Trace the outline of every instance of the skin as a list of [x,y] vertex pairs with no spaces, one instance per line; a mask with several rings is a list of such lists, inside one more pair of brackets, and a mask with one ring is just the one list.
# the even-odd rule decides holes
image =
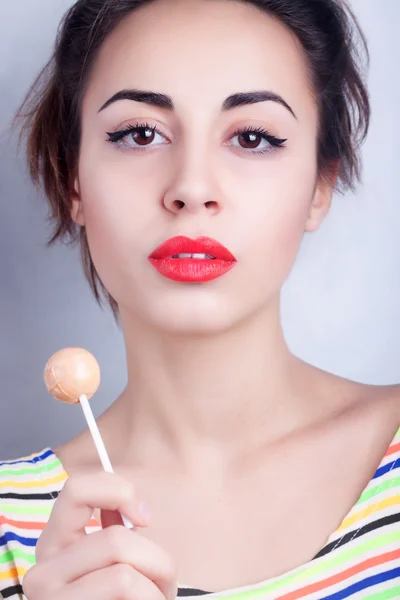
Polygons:
[[[276,410],[280,428],[294,409],[274,406],[276,394],[291,396],[299,364],[290,354],[283,339],[279,316],[279,292],[294,263],[304,232],[316,229],[328,212],[332,196],[332,186],[317,180],[316,155],[317,109],[308,85],[306,65],[298,43],[284,27],[266,17],[262,19],[253,7],[227,2],[207,3],[201,2],[159,2],[135,13],[105,42],[83,104],[82,142],[73,212],[75,220],[86,227],[93,260],[102,280],[119,305],[126,343],[129,375],[127,398],[135,394],[135,410],[143,411],[140,420],[150,417],[158,439],[161,432],[172,460],[184,461],[197,441],[210,437],[220,448],[219,453],[235,452],[238,428],[243,440],[243,417],[252,439],[266,410]],[[237,257],[237,266],[224,277],[206,285],[181,285],[162,278],[148,262],[147,256],[163,241],[177,234],[208,235],[222,242]],[[140,153],[129,148],[122,151],[105,142],[106,133],[140,121],[160,126],[172,142]],[[279,138],[287,138],[287,148],[259,157],[240,147],[233,133],[237,127],[264,126]],[[118,102],[99,113],[99,108],[118,90],[129,87],[161,91],[171,96],[176,104],[175,114],[127,101]],[[280,94],[294,110],[297,118],[277,103],[265,102],[221,114],[222,101],[233,92],[270,89]],[[278,423],[272,423],[270,435],[279,434]],[[252,405],[243,409],[250,390]],[[200,51],[203,60],[193,68]],[[171,405],[178,407],[171,419]],[[216,42],[204,44],[210,35]],[[221,440],[222,422],[226,433]]]
[[[163,548],[177,566],[178,581],[212,591],[254,583],[278,575],[312,559],[348,512],[373,474],[400,423],[397,386],[368,386],[342,379],[306,364],[290,353],[281,330],[279,304],[281,288],[294,263],[303,235],[317,230],[329,211],[335,182],[317,174],[317,109],[308,76],[306,60],[298,42],[283,25],[251,6],[224,0],[159,0],[133,13],[105,41],[93,71],[82,106],[82,142],[72,201],[72,216],[79,225],[86,227],[92,259],[103,282],[119,305],[127,353],[128,385],[98,422],[112,461],[127,486],[135,484],[135,498],[145,498],[154,513],[150,526],[128,540],[111,508],[104,479],[97,473],[91,483],[98,496],[78,501],[103,510],[103,521],[119,534],[117,563],[128,563],[135,576],[155,577],[135,561],[133,548],[147,540]],[[180,233],[194,238],[205,234],[222,242],[237,258],[237,266],[223,277],[205,285],[180,284],[163,278],[146,259],[161,242]],[[65,503],[55,514],[42,543],[43,557],[32,577],[32,598],[45,596],[40,585],[44,573],[55,571],[48,551],[71,546],[71,530],[82,530],[82,521],[76,517],[77,497],[67,491]],[[56,451],[73,480],[100,470],[89,434],[84,433]],[[118,148],[107,141],[107,134],[139,122],[158,127],[162,133],[147,150],[136,151],[131,147]],[[285,148],[255,156],[233,136],[237,127],[261,126],[278,138],[286,138]],[[119,90],[130,88],[153,90],[173,97],[175,113],[124,99],[99,112],[100,107]],[[281,95],[297,116],[276,102],[263,102],[221,113],[222,102],[232,93],[267,89]],[[64,599],[86,597],[100,582],[81,578],[72,590],[64,573],[57,581]],[[74,539],[73,564],[85,563],[87,578],[93,569],[84,540]],[[70,523],[70,530],[57,535],[60,522]],[[141,597],[130,584],[126,598]],[[125,502],[127,517],[134,510]],[[154,553],[154,565],[163,563]],[[320,459],[329,456],[322,470]],[[171,586],[175,576],[168,570]]]

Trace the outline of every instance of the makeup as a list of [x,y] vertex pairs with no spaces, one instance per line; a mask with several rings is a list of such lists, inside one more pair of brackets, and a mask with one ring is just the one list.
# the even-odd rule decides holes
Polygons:
[[207,282],[221,277],[233,268],[238,263],[230,251],[217,241],[207,237],[201,237],[194,240],[184,236],[178,236],[168,240],[159,246],[149,257],[149,261],[162,276],[178,282],[197,283]]

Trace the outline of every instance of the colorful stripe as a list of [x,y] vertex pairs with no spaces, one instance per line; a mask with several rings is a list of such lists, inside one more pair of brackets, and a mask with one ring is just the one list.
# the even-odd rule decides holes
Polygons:
[[15,489],[40,488],[48,487],[64,481],[68,478],[66,474],[62,473],[55,477],[47,479],[40,481],[35,480],[23,481],[16,480],[14,481],[10,480],[0,481],[0,489],[11,487]]
[[55,459],[56,457],[51,449],[47,449],[41,453],[31,455],[17,460],[11,461],[0,462],[0,467],[6,466],[9,467],[13,465],[20,465],[25,463],[28,464],[35,464],[44,460],[49,457]]
[[[211,593],[180,584],[178,597],[193,598],[206,595],[211,599],[242,600],[346,600],[400,600],[400,428],[372,478],[338,528],[328,539],[325,545],[312,560],[282,575],[257,584],[215,593]],[[41,532],[45,527],[56,499],[68,477],[61,463],[49,448],[44,451],[19,460],[0,463],[0,591],[3,598],[26,600],[22,588],[22,579],[27,570],[35,563],[35,547]],[[88,532],[97,530],[100,525],[92,518],[87,527]]]

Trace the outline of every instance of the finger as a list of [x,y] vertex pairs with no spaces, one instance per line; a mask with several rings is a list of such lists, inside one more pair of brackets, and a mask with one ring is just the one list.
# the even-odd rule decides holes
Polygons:
[[36,560],[44,560],[65,547],[86,535],[85,527],[89,521],[95,508],[121,512],[129,518],[135,526],[143,527],[149,525],[139,511],[139,502],[137,498],[134,485],[130,482],[116,474],[102,472],[88,475],[71,477],[66,483],[54,505],[52,513],[46,527],[40,537],[36,549]]
[[[90,599],[103,600],[155,600],[166,600],[163,595],[154,583],[144,577],[128,565],[119,564],[93,572],[57,591],[57,600],[86,600]],[[29,600],[54,600],[54,592],[47,588],[44,592],[43,583],[31,581],[24,591]],[[174,600],[170,595],[167,600]]]
[[58,600],[58,590],[76,581],[94,571],[101,570],[116,564],[126,564],[133,568],[156,585],[165,597],[170,597],[177,594],[175,566],[170,556],[160,547],[138,533],[120,526],[113,526],[104,530],[92,533],[64,549],[43,564],[36,567],[35,577],[39,580],[46,579],[46,573],[50,573],[54,585],[53,589]]
[[[58,596],[57,600],[88,600],[88,598],[96,598],[96,600],[114,600],[116,597],[119,600],[165,600],[165,597],[154,583],[136,571],[130,566],[122,564],[117,564],[102,570],[91,573],[80,580],[71,584],[65,588],[66,592],[65,599],[62,595]],[[168,600],[173,600],[170,596]]]

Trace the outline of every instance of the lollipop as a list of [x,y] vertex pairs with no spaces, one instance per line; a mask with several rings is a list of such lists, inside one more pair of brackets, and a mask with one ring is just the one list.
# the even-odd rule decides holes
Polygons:
[[[75,405],[80,403],[104,470],[110,473],[114,472],[102,438],[88,401],[96,392],[100,383],[100,371],[98,363],[92,354],[82,348],[66,348],[57,352],[50,358],[45,367],[44,376],[45,385],[52,396],[62,402]],[[125,526],[132,530],[133,526],[129,519],[121,515]]]

